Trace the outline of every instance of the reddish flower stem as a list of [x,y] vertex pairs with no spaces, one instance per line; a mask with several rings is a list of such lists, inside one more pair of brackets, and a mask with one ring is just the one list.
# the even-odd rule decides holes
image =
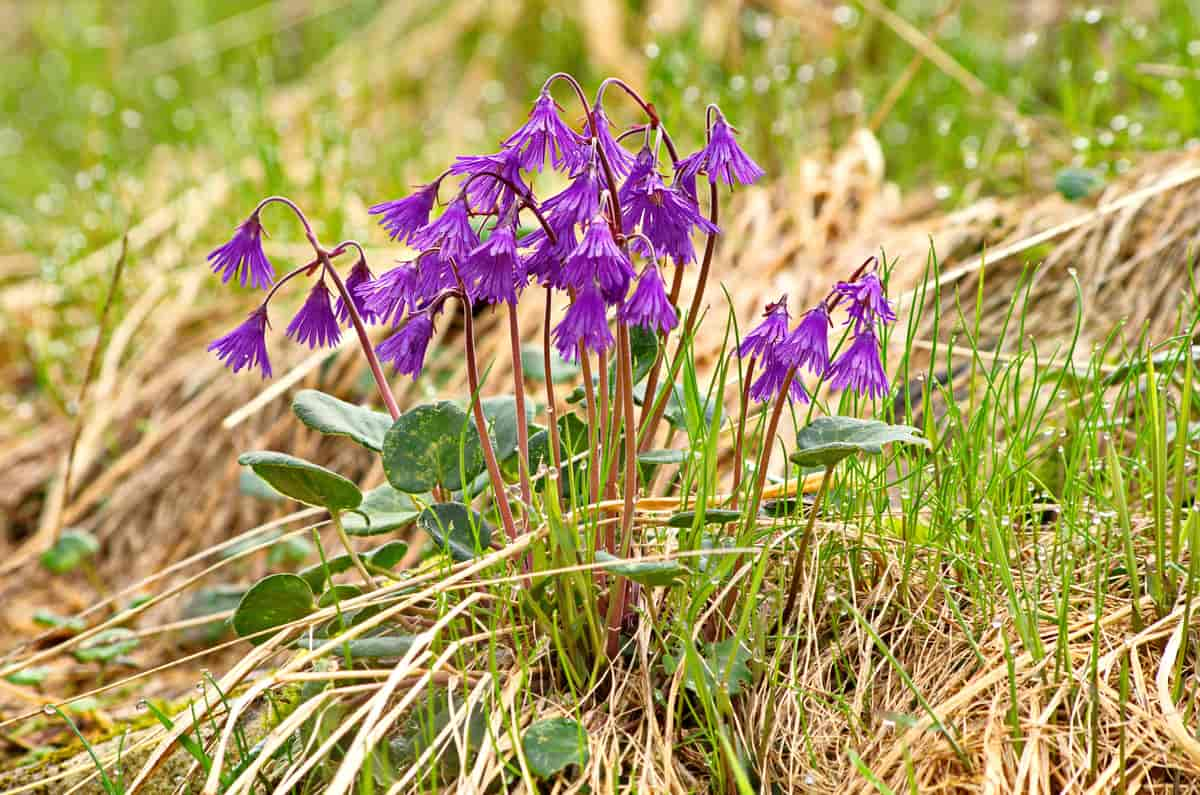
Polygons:
[[755,483],[747,507],[747,523],[752,523],[757,515],[768,472],[769,462],[782,413],[784,408],[788,401],[790,386],[797,370],[793,366],[786,374],[767,426],[766,432],[762,440],[760,454],[755,475]]
[[530,517],[532,502],[532,491],[529,470],[529,457],[528,426],[525,405],[525,391],[523,365],[521,357],[520,338],[516,308],[513,304],[508,309],[510,339],[512,350],[515,410],[516,414],[518,445],[518,462],[521,491],[523,503],[523,527],[527,533],[530,528]]
[[731,508],[736,510],[739,500],[739,490],[744,468],[743,453],[745,426],[749,401],[749,396],[756,360],[752,355],[747,365],[741,396],[734,451],[734,467],[731,491],[732,497]]
[[557,409],[554,386],[552,376],[551,353],[551,319],[553,288],[546,287],[545,313],[543,345],[543,363],[545,384],[547,400],[547,414],[549,437],[553,463],[556,475],[561,477],[562,471],[559,431],[557,425]]
[[[624,448],[625,467],[624,500],[621,525],[622,543],[620,556],[628,558],[632,544],[632,525],[637,486],[636,447],[632,432],[627,432]],[[610,596],[606,621],[608,633],[606,645],[606,654],[610,660],[614,659],[619,651],[619,633],[629,596],[628,583],[624,578],[616,577]],[[623,322],[618,327],[618,366],[622,374],[622,380],[631,385],[632,381],[632,361],[628,328]],[[622,390],[622,408],[627,428],[631,431],[635,426],[632,388]]]

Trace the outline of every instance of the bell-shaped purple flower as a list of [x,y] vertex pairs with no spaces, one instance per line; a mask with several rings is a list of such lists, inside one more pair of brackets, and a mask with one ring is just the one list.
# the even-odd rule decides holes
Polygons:
[[515,225],[511,222],[502,220],[498,222],[488,239],[476,248],[460,265],[460,274],[472,298],[493,304],[503,302],[515,305],[517,301],[517,287],[525,282],[524,269],[517,251]]
[[605,303],[598,290],[593,285],[579,291],[559,324],[554,330],[555,346],[562,358],[572,361],[578,361],[581,345],[584,349],[596,352],[608,349],[615,341],[609,329]]
[[249,283],[253,288],[265,289],[270,287],[274,280],[274,269],[266,256],[262,246],[263,227],[256,212],[238,227],[233,236],[228,242],[208,254],[207,259],[213,272],[220,275],[223,283],[227,283],[236,276],[243,287]]
[[707,174],[709,181],[714,184],[719,181],[731,186],[735,183],[750,185],[766,174],[738,145],[733,130],[720,112],[716,110],[716,117],[710,130],[708,142],[704,148],[683,159],[678,165],[679,172],[685,179],[694,180],[695,175],[702,171]]
[[764,312],[763,320],[744,337],[739,348],[739,356],[743,358],[753,356],[766,360],[768,356],[788,334],[789,318],[787,307],[787,298],[785,294],[776,302],[767,305]]
[[850,302],[847,308],[847,313],[856,330],[871,325],[877,320],[887,324],[896,320],[896,313],[887,298],[878,276],[874,272],[863,275],[859,280],[849,283],[840,281],[835,287],[835,292]]
[[564,283],[580,291],[594,284],[598,285],[605,301],[612,304],[622,301],[635,274],[627,254],[616,244],[608,224],[598,215],[588,225],[581,240],[566,261],[563,273]]
[[563,264],[577,246],[577,236],[574,223],[561,222],[555,219],[547,219],[555,234],[553,242],[541,227],[536,229],[520,241],[522,247],[532,248],[531,253],[523,260],[526,274],[544,286],[562,289],[566,286],[563,279]]
[[830,321],[825,303],[821,302],[802,317],[800,322],[777,347],[778,356],[790,366],[799,369],[808,368],[814,375],[823,376],[829,367],[828,336]]
[[[775,349],[770,352],[764,360],[764,367],[760,375],[751,386],[750,397],[757,402],[761,403],[770,401],[780,393],[791,369]],[[789,387],[789,397],[793,400],[800,403],[809,403],[809,397],[800,380],[793,375]]]
[[663,281],[656,265],[652,262],[644,269],[632,294],[619,311],[619,318],[628,324],[641,327],[649,331],[666,334],[676,327],[678,320],[676,312],[669,299]]
[[[368,307],[362,295],[363,287],[371,282],[374,277],[365,260],[360,256],[345,280],[345,287],[350,296],[354,306],[364,323],[376,323],[376,313]],[[336,299],[335,312],[339,323],[344,324],[350,320],[350,311],[341,295]]]
[[378,323],[396,323],[407,308],[412,306],[416,268],[411,262],[402,264],[359,286],[357,290],[357,296],[363,306]]
[[441,216],[418,230],[410,236],[410,243],[413,247],[424,249],[440,247],[442,256],[457,259],[465,258],[479,243],[478,236],[470,223],[470,219],[465,201],[461,197],[449,204]]
[[446,291],[458,287],[458,278],[455,273],[453,262],[439,252],[429,252],[418,257],[414,264],[414,275],[410,299],[408,305],[411,311],[432,301]]
[[429,223],[429,217],[437,197],[440,180],[421,187],[407,197],[376,204],[369,208],[369,215],[380,215],[379,222],[391,239],[401,243],[412,238],[415,232]]
[[[698,207],[680,188],[667,188],[657,174],[651,173],[639,189],[630,191],[623,201],[622,210],[625,226],[630,229],[640,226],[642,233],[650,240],[656,254],[670,256],[681,266],[695,261],[695,250],[691,235],[695,228],[709,234],[717,234],[720,230],[700,213]],[[634,247],[644,248],[644,243],[634,240]]]
[[599,197],[602,185],[599,169],[594,156],[589,155],[588,160],[574,174],[568,187],[559,193],[545,199],[540,206],[541,211],[548,220],[557,224],[573,225],[587,222],[600,211]]
[[380,360],[386,362],[391,362],[399,373],[409,375],[415,380],[420,375],[428,346],[434,331],[433,319],[430,311],[422,311],[410,315],[408,319],[398,331],[376,347]]
[[332,347],[340,340],[341,328],[334,311],[330,292],[322,278],[314,284],[306,300],[286,329],[287,336],[313,349],[320,347]]
[[[521,161],[518,151],[511,149],[503,149],[499,152],[491,154],[458,156],[449,169],[450,174],[463,176],[472,211],[480,212],[502,212],[508,209],[516,199],[521,198],[531,192],[521,176]],[[495,179],[484,175],[496,175],[502,179]]]
[[547,154],[554,168],[571,168],[578,162],[583,144],[580,138],[558,115],[558,107],[547,89],[542,91],[529,114],[527,121],[502,143],[517,152],[520,166],[526,170],[541,171]]
[[[601,105],[593,106],[592,113],[597,127],[595,137],[607,160],[615,178],[623,180],[630,172],[634,163],[634,157],[620,145],[612,134],[609,121]],[[590,121],[584,124],[584,135],[591,138]]]
[[851,344],[830,367],[830,386],[834,389],[843,389],[847,387],[860,394],[873,399],[882,396],[887,393],[889,386],[887,377],[882,365],[880,347],[872,327],[868,325],[860,329],[856,334]]
[[245,321],[231,332],[209,344],[207,350],[215,352],[218,358],[235,373],[246,367],[260,367],[263,379],[272,377],[272,371],[266,347],[265,334],[268,324],[267,309],[265,303],[250,313]]

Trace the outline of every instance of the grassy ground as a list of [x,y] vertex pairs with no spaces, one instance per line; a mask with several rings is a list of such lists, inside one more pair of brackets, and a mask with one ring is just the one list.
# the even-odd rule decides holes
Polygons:
[[[422,771],[402,787],[428,788],[470,775],[513,792],[536,785],[518,749],[521,729],[540,717],[571,716],[589,729],[590,761],[566,780],[598,790],[831,791],[850,779],[865,791],[1196,791],[1200,768],[1194,634],[1199,526],[1195,512],[1194,292],[1181,290],[1162,305],[1173,337],[1153,339],[1153,368],[1136,328],[1103,342],[1115,315],[1080,346],[1070,334],[1041,339],[1032,279],[1001,281],[1012,311],[994,311],[994,283],[978,280],[978,293],[914,297],[888,363],[896,381],[913,385],[896,405],[829,405],[827,413],[875,414],[921,427],[935,449],[849,463],[834,481],[804,560],[796,560],[804,507],[732,536],[755,553],[746,565],[692,571],[688,586],[656,589],[624,659],[597,698],[572,649],[533,604],[506,605],[505,551],[492,556],[482,587],[453,567],[411,593],[399,625],[437,629],[399,676],[424,709],[407,715],[365,715],[349,683],[319,666],[257,674],[248,681],[283,706],[250,740],[289,737],[303,675],[327,682],[320,719],[301,734],[313,750],[340,726],[395,740],[371,765],[381,792],[407,770]],[[285,2],[257,6],[218,1],[174,4],[61,2],[17,5],[0,42],[0,271],[6,298],[0,318],[6,440],[36,438],[30,419],[68,422],[112,259],[86,256],[167,207],[168,242],[135,257],[115,317],[123,319],[155,283],[152,269],[167,262],[169,281],[182,283],[259,195],[282,190],[303,198],[327,236],[383,240],[364,214],[369,202],[401,194],[456,152],[487,151],[516,123],[547,72],[569,68],[587,81],[614,71],[647,88],[680,141],[697,141],[703,101],[718,100],[770,173],[793,174],[800,159],[837,148],[865,125],[879,136],[890,180],[949,211],[982,196],[1052,192],[1064,167],[1087,167],[1109,182],[1154,151],[1185,149],[1199,133],[1200,22],[1188,2],[1091,6],[1023,4],[774,4],[748,10],[718,2],[693,15],[670,1],[567,12],[552,4]],[[700,453],[637,516],[642,555],[689,552],[702,537],[660,532],[671,511],[728,485],[729,441],[696,424],[673,441]],[[12,758],[34,759],[67,740],[59,719],[3,722]],[[78,717],[93,736],[115,733],[107,714],[146,691],[134,683],[93,701]],[[228,320],[245,307],[217,305],[206,280],[176,339],[206,331],[204,313]],[[800,623],[779,626],[778,607],[794,565],[806,566]],[[40,499],[12,508],[6,530],[15,546],[44,515]],[[703,661],[726,663],[718,643],[748,651],[747,671],[709,681]],[[309,792],[366,758],[341,748],[323,757]],[[95,440],[97,469],[137,442],[133,430]],[[234,581],[273,563],[243,550],[216,574]],[[88,690],[92,669],[79,665],[50,682],[56,696]],[[436,734],[459,749],[442,766],[412,765]],[[220,201],[198,209],[178,198],[221,177]],[[117,482],[88,497],[94,510],[129,501]],[[362,606],[400,604],[396,587],[363,597]],[[110,552],[103,591],[128,586]],[[276,781],[306,757],[298,752],[271,764]],[[1173,275],[1193,272],[1193,260],[1172,249]],[[266,666],[283,660],[262,647],[245,659]],[[249,756],[232,735],[227,770]],[[330,366],[329,380],[345,387],[353,374]],[[705,331],[715,349],[724,324],[712,319]],[[433,674],[453,669],[464,676],[454,688]],[[248,529],[224,513],[225,537]],[[253,698],[244,705],[258,717],[274,708]],[[483,720],[493,742],[471,740]]]

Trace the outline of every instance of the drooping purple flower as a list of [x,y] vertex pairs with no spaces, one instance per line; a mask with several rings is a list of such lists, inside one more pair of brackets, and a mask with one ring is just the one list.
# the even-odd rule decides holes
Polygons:
[[[503,149],[499,152],[490,154],[457,156],[448,173],[465,177],[463,184],[469,183],[466,191],[472,209],[477,212],[502,212],[508,209],[515,199],[522,197],[530,192],[521,175],[521,161],[518,151],[511,149]],[[499,179],[478,175],[495,174]]]
[[434,330],[433,319],[430,311],[421,311],[411,315],[399,330],[376,347],[380,360],[386,362],[391,362],[399,373],[409,375],[415,380],[421,373],[426,352]]
[[628,324],[639,326],[649,331],[666,334],[676,327],[678,320],[676,312],[669,299],[663,281],[656,265],[652,262],[644,269],[632,294],[619,311],[619,317]]
[[860,394],[873,399],[887,393],[889,386],[887,377],[882,365],[880,347],[872,327],[868,325],[859,330],[847,350],[839,356],[830,369],[830,386],[834,389],[843,389],[847,387]]
[[460,274],[472,298],[493,304],[503,302],[515,305],[517,301],[517,287],[524,284],[525,274],[517,249],[514,223],[502,220],[498,222],[488,239],[473,250],[469,256],[460,263]]
[[859,280],[849,283],[840,281],[834,288],[836,293],[850,301],[846,311],[856,330],[873,324],[876,319],[886,324],[895,321],[896,313],[887,298],[882,285],[877,275],[873,272],[863,275]]
[[788,334],[789,318],[787,307],[787,299],[786,294],[777,301],[766,306],[763,316],[763,320],[744,337],[739,348],[739,356],[745,358],[752,356],[765,359]]
[[679,172],[688,180],[694,180],[695,175],[702,171],[706,173],[710,182],[715,184],[719,181],[731,186],[736,182],[745,185],[752,184],[766,173],[738,146],[733,129],[718,110],[709,135],[709,140],[705,147],[680,161],[678,165]]
[[250,313],[245,321],[231,332],[207,345],[207,351],[214,351],[219,359],[235,373],[246,367],[260,367],[264,379],[272,377],[272,371],[266,347],[265,334],[268,324],[267,309],[265,303]]
[[574,223],[564,223],[554,219],[548,219],[555,234],[553,242],[541,227],[536,229],[521,240],[521,246],[532,248],[532,252],[524,259],[524,267],[528,276],[535,279],[544,286],[560,289],[566,287],[563,278],[563,265],[566,259],[574,250],[577,244],[577,236]]
[[227,283],[236,276],[243,287],[249,282],[250,286],[260,289],[268,289],[274,281],[274,269],[266,256],[262,246],[263,228],[256,212],[238,227],[233,236],[229,241],[208,254],[207,259],[213,272],[220,275],[223,283]]
[[586,222],[598,213],[600,209],[599,199],[602,186],[599,170],[595,157],[589,154],[588,159],[574,174],[568,187],[559,193],[545,199],[540,206],[541,211],[549,221],[572,225]]
[[521,168],[541,172],[547,154],[554,168],[572,167],[579,161],[582,144],[580,137],[558,116],[558,107],[548,90],[543,90],[529,114],[527,121],[503,142],[504,146],[517,151]]
[[[345,280],[345,287],[350,296],[354,306],[364,323],[374,323],[376,319],[376,314],[366,303],[362,295],[363,287],[371,282],[374,277],[365,260],[360,256]],[[350,311],[340,294],[336,300],[335,311],[339,323],[344,324],[350,320]]]
[[579,290],[597,284],[605,301],[611,304],[621,301],[625,296],[635,272],[627,255],[617,244],[608,225],[600,216],[596,216],[588,225],[581,240],[566,261],[563,273],[564,283]]
[[798,369],[808,368],[814,375],[823,376],[829,367],[828,332],[830,322],[825,303],[821,302],[802,317],[800,322],[777,347],[777,353],[788,365]]
[[596,352],[608,349],[615,342],[608,326],[605,303],[598,290],[592,285],[579,291],[558,326],[554,329],[555,345],[562,358],[572,361],[578,361],[581,345],[584,349]]
[[[615,178],[624,179],[630,172],[634,163],[634,157],[620,145],[612,134],[609,121],[601,105],[597,104],[592,108],[592,115],[595,119],[596,125],[596,132],[595,137],[608,161]],[[584,129],[584,136],[591,137],[590,122],[585,122]]]
[[[671,256],[679,266],[689,264],[696,259],[692,235],[694,228],[709,234],[717,234],[720,230],[700,213],[696,204],[678,187],[667,188],[657,174],[652,173],[645,180],[641,188],[629,192],[622,205],[622,213],[626,227],[632,229],[638,226],[654,247],[655,254]],[[644,250],[644,244],[635,239],[634,246]]]
[[452,261],[438,252],[430,252],[422,255],[414,262],[414,273],[409,309],[415,309],[433,300],[439,295],[458,286],[458,281]]
[[437,197],[440,179],[420,188],[406,197],[376,204],[369,208],[369,215],[380,215],[379,222],[391,239],[400,242],[411,239],[415,232],[429,223],[429,217]]
[[[763,371],[751,386],[750,397],[757,402],[768,402],[779,394],[791,369],[779,354],[777,349],[773,349],[765,358]],[[789,388],[789,397],[796,402],[803,403],[809,402],[809,397],[800,380],[793,376]]]
[[479,243],[478,237],[470,222],[467,206],[462,197],[449,204],[443,214],[434,221],[419,229],[410,236],[410,244],[415,247],[424,249],[439,247],[443,256],[458,260],[468,255]]
[[412,307],[416,269],[413,263],[402,264],[359,286],[357,290],[357,296],[362,306],[380,323],[396,323],[407,308]]
[[330,292],[322,278],[314,284],[305,302],[289,324],[286,330],[287,336],[313,349],[320,347],[332,347],[340,340],[341,328],[334,311]]

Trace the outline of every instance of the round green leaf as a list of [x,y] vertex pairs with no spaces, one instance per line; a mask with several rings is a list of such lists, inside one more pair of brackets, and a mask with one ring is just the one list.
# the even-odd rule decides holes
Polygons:
[[32,620],[36,625],[57,629],[63,629],[73,634],[84,631],[86,625],[83,619],[76,616],[62,616],[45,609],[38,609],[33,612]]
[[[507,395],[482,399],[482,408],[487,419],[490,434],[497,459],[504,460],[516,452],[518,441],[517,417],[515,396]],[[527,424],[532,422],[534,414],[532,406],[527,400],[525,408]]]
[[[521,348],[522,369],[527,378],[543,383],[545,379],[545,368],[542,347],[535,345],[526,345]],[[579,365],[562,358],[556,348],[551,351],[550,372],[551,380],[555,383],[559,383],[571,381],[579,375],[580,369]]]
[[930,447],[929,441],[921,436],[919,429],[904,425],[891,425],[878,421],[839,416],[818,418],[797,433],[797,449],[790,457],[791,461],[803,467],[832,466],[849,456],[859,452],[878,454],[886,444],[911,444]]
[[[703,512],[701,524],[724,524],[740,520],[742,516],[741,511],[722,509],[708,509]],[[667,521],[668,526],[679,528],[689,528],[694,525],[697,512],[693,510],[676,512]]]
[[[294,574],[281,573],[268,576],[254,584],[240,600],[233,617],[233,626],[239,636],[245,637],[301,619],[314,611],[313,591],[305,580]],[[256,645],[269,639],[269,633],[250,639]]]
[[43,566],[52,573],[61,574],[69,572],[77,568],[87,559],[95,555],[99,548],[99,541],[89,533],[79,530],[65,530],[53,545],[43,553],[40,559]]
[[305,425],[324,434],[345,436],[365,447],[376,452],[382,451],[385,436],[393,422],[388,414],[346,402],[317,390],[305,389],[297,393],[292,404],[293,411]]
[[492,529],[476,512],[469,510],[463,503],[451,502],[432,505],[423,512],[418,520],[418,524],[455,560],[462,561],[474,559],[487,549],[491,541]]
[[81,662],[96,662],[107,663],[127,654],[139,645],[139,640],[133,630],[123,627],[118,627],[105,630],[86,640],[74,652],[74,656]]
[[551,718],[532,724],[525,732],[522,738],[522,748],[531,771],[540,778],[550,778],[571,765],[585,766],[589,758],[588,737],[579,721],[567,718]]
[[361,595],[362,591],[358,586],[350,584],[341,584],[333,586],[321,594],[317,602],[317,606],[322,608],[334,605],[335,603],[351,599]]
[[647,376],[658,356],[659,346],[658,335],[639,326],[632,326],[629,331],[633,381],[635,385],[643,381]]
[[397,540],[386,543],[371,551],[367,555],[367,563],[373,567],[386,570],[390,570],[401,562],[408,550],[407,542]]
[[[356,513],[347,513],[343,518],[343,525],[348,534],[354,536],[366,536],[379,535],[397,530],[413,522],[420,513],[420,509],[414,501],[413,496],[397,490],[387,483],[365,493]],[[431,498],[427,495],[421,495],[427,503]]]
[[448,400],[433,404],[421,405],[402,415],[386,434],[383,447],[383,464],[389,483],[398,490],[412,494],[428,492],[438,485],[454,490],[462,489],[464,468],[467,482],[484,470],[484,462],[477,432],[466,413]]
[[45,667],[32,667],[17,671],[5,677],[6,681],[18,686],[35,687],[43,683],[50,673],[50,669]]
[[1062,169],[1056,174],[1055,183],[1056,190],[1068,200],[1073,201],[1085,198],[1100,189],[1104,183],[1102,175],[1098,172],[1092,169],[1071,166]]
[[[413,637],[404,635],[389,635],[354,639],[347,642],[350,654],[355,659],[385,659],[402,657],[407,653],[413,642]],[[326,639],[303,637],[296,642],[297,647],[311,650],[317,648],[325,643]],[[337,648],[340,653],[342,648],[340,643]]]
[[284,453],[271,451],[256,451],[242,454],[238,459],[241,464],[249,466],[273,488],[282,494],[302,503],[336,512],[357,508],[362,500],[362,494],[353,482],[334,472],[299,458]]
[[281,502],[285,498],[273,489],[259,476],[253,470],[244,467],[239,474],[239,491],[244,495],[272,502]]
[[649,587],[671,587],[683,584],[689,572],[687,568],[677,561],[641,561],[621,559],[602,550],[596,553],[596,562],[604,564],[604,569]]

